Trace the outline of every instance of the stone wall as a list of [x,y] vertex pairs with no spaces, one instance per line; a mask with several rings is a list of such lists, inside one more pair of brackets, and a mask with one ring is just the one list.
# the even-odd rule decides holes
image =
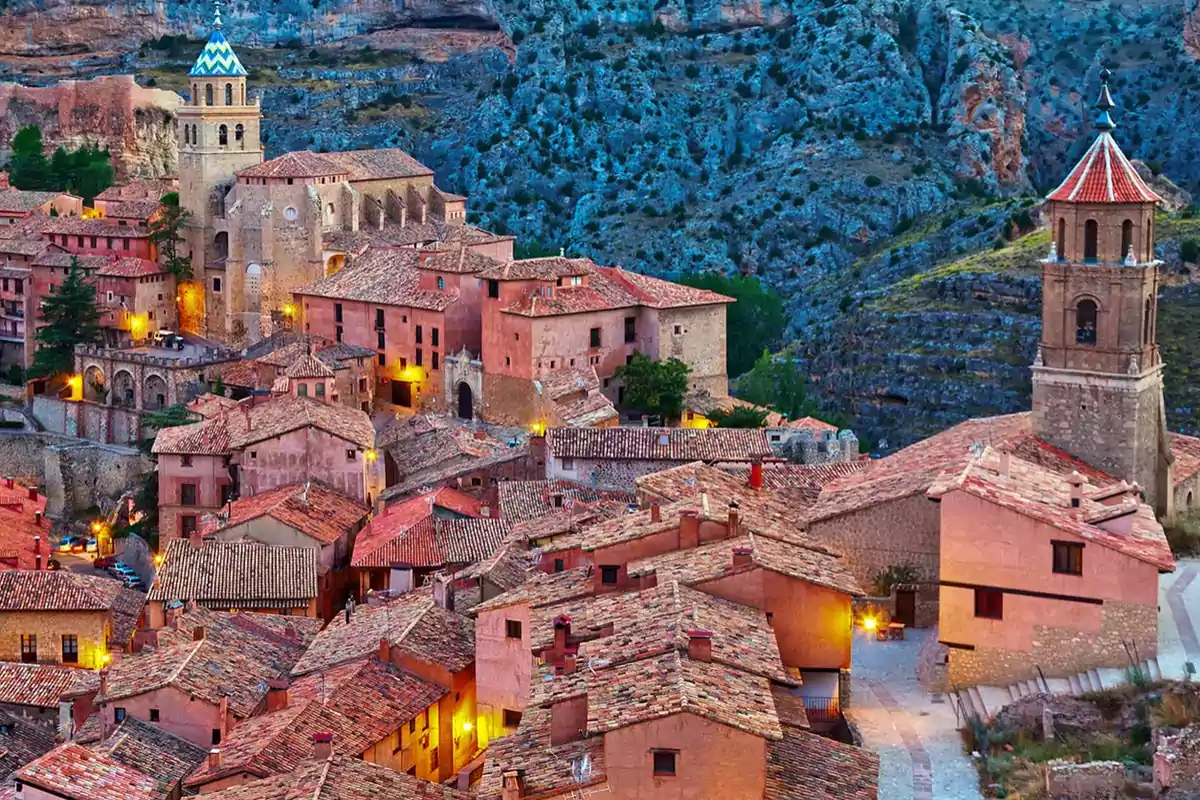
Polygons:
[[1046,779],[1046,794],[1053,800],[1113,800],[1124,796],[1125,776],[1125,768],[1120,762],[1112,761],[1091,762],[1079,764],[1055,760],[1047,764]]
[[1027,651],[982,647],[973,649],[951,648],[949,654],[949,679],[954,686],[966,686],[983,684],[1004,685],[1036,676],[1039,668],[1047,678],[1065,677],[1093,668],[1125,668],[1131,664],[1124,643],[1133,642],[1139,659],[1153,658],[1157,651],[1157,607],[1105,601],[1101,614],[1101,631],[1090,631],[1035,626],[1032,648]]
[[809,523],[807,530],[810,537],[842,554],[845,562],[868,592],[877,574],[893,566],[912,565],[916,570],[918,583],[936,583],[939,578],[940,538],[940,507],[921,492],[850,513]]
[[22,478],[39,486],[47,497],[47,515],[56,518],[73,511],[80,512],[97,505],[101,497],[116,497],[137,485],[140,474],[153,468],[151,462],[137,451],[129,448],[93,443],[47,433],[0,432],[0,470],[7,476]]

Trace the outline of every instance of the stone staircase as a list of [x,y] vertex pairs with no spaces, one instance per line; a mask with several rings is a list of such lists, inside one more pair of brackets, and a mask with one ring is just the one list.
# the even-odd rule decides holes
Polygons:
[[[1036,694],[1058,694],[1075,696],[1119,687],[1129,683],[1128,669],[1100,668],[1087,670],[1065,678],[1034,678],[1017,682],[1007,686],[974,686],[956,689],[952,694],[959,711],[960,725],[973,718],[985,722],[990,721],[1001,708],[1024,697]],[[1195,677],[1195,667],[1181,654],[1177,656],[1161,656],[1143,661],[1139,667],[1148,680],[1183,680]]]

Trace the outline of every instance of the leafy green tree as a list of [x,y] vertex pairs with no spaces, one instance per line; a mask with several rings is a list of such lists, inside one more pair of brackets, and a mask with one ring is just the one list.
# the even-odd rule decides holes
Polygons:
[[96,305],[94,287],[85,283],[77,258],[72,258],[67,276],[56,292],[46,295],[42,302],[40,318],[43,325],[35,334],[38,346],[29,370],[29,378],[39,378],[71,373],[74,363],[74,349],[76,345],[98,343],[101,337],[99,323],[100,313]]
[[764,349],[752,369],[738,380],[738,397],[756,404],[772,408],[793,420],[810,416],[819,418],[839,427],[850,427],[843,414],[823,412],[808,392],[808,378],[788,351],[775,355]]
[[149,222],[149,237],[156,246],[161,263],[181,281],[191,280],[192,276],[192,266],[189,258],[180,251],[184,241],[180,232],[191,214],[180,206],[178,192],[169,192],[160,199],[162,207],[157,217]]
[[628,364],[617,369],[615,376],[625,382],[625,403],[629,406],[653,414],[657,414],[669,419],[677,419],[682,415],[684,399],[688,385],[687,379],[691,371],[687,365],[675,358],[664,361],[655,361],[636,351]]
[[771,348],[779,345],[786,326],[787,318],[782,299],[771,289],[754,276],[728,276],[712,272],[685,276],[680,281],[687,285],[716,292],[733,298],[737,301],[727,306],[727,371],[730,376],[741,375],[752,368],[758,355],[764,347]]
[[41,129],[34,124],[20,129],[11,142],[12,153],[9,177],[12,187],[25,190],[53,190],[55,181],[55,176],[45,155]]
[[90,206],[97,195],[112,185],[115,177],[114,169],[111,163],[111,155],[107,149],[102,150],[85,147],[72,154],[73,170],[70,184],[61,188],[72,191],[81,196],[85,204]]
[[727,428],[760,428],[765,427],[769,409],[758,409],[746,406],[736,406],[728,411],[718,409],[707,415],[718,427]]
[[61,187],[69,187],[75,170],[74,161],[64,147],[60,145],[54,152],[49,163],[50,173],[56,186]]

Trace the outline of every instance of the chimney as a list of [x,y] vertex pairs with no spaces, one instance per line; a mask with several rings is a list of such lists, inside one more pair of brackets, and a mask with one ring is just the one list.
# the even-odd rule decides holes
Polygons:
[[711,645],[712,635],[711,631],[701,630],[690,630],[688,633],[688,658],[695,661],[711,662]]
[[203,545],[203,537],[200,531],[196,530],[189,533],[188,541],[193,549],[201,549]]
[[285,627],[284,636],[290,640],[294,641],[298,640],[298,633],[296,628],[293,624],[289,624]]
[[480,508],[480,513],[481,517],[486,518],[490,518],[491,514],[490,503],[481,503]]
[[566,651],[567,645],[571,630],[571,619],[569,615],[563,614],[556,617],[553,622],[554,636],[554,647],[555,655],[561,655]]
[[657,523],[661,522],[661,509],[658,501],[652,501],[650,505],[651,517],[651,523]]
[[15,487],[15,482],[13,478],[10,477],[5,479],[6,481],[6,488],[12,491]]
[[388,639],[385,637],[380,639],[378,654],[378,660],[384,663],[389,663],[390,661],[391,648]]
[[208,753],[207,761],[208,771],[215,771],[219,769],[221,762],[221,752],[219,748],[211,748]]
[[1071,488],[1070,501],[1070,507],[1077,509],[1081,507],[1083,494],[1082,489],[1083,483],[1083,479],[1078,471],[1073,471],[1068,478],[1068,482]]
[[688,549],[697,547],[699,544],[699,519],[698,512],[694,509],[686,509],[680,512],[680,526],[679,533],[680,549]]
[[733,548],[733,554],[732,563],[733,567],[742,567],[751,565],[753,561],[754,548],[750,546],[738,546]]
[[39,527],[41,527],[43,518],[43,513],[40,511],[35,511],[35,524]]
[[267,699],[267,712],[282,710],[287,708],[289,704],[289,684],[287,678],[279,678],[269,681],[266,699]]
[[221,742],[227,738],[229,726],[229,695],[222,695],[220,699],[219,708],[219,736]]
[[502,791],[501,800],[524,800],[526,791],[525,782],[525,774],[524,770],[509,770],[502,773]]
[[739,509],[739,504],[735,501],[730,501],[728,509],[728,519],[727,523],[728,533],[729,537],[736,537],[739,533],[739,524],[740,520]]
[[106,696],[108,691],[108,669],[102,669],[99,674],[99,680],[100,685],[99,692],[100,697]]
[[313,735],[313,748],[312,755],[315,760],[328,760],[332,755],[332,746],[333,734],[328,732],[321,732]]
[[1010,453],[1007,451],[1001,451],[999,455],[999,474],[1006,477],[1010,476]]
[[474,433],[474,437],[476,440],[483,441],[487,440],[488,437],[486,431],[483,429],[477,429]]
[[38,494],[37,487],[28,487],[28,499],[36,501],[38,498]]
[[34,539],[35,551],[35,570],[42,570],[41,535],[35,535]]
[[577,657],[576,653],[565,653],[563,656],[562,671],[563,674],[572,674],[576,672],[577,664]]
[[434,582],[433,592],[435,603],[440,607],[449,611],[454,611],[455,605],[455,588],[452,576],[436,575]]
[[763,469],[761,459],[755,459],[751,465],[749,480],[749,486],[754,489],[761,489],[763,484]]
[[193,642],[199,642],[204,640],[206,636],[205,626],[201,625],[193,627]]

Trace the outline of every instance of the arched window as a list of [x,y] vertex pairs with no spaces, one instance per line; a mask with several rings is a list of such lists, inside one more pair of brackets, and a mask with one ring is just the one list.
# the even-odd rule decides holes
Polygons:
[[192,127],[192,141],[194,145],[198,144],[198,131],[197,126],[193,124]]
[[228,144],[228,130],[226,125],[223,124],[219,126],[218,132],[219,146],[225,146]]
[[1120,256],[1122,260],[1129,255],[1133,244],[1132,240],[1133,234],[1133,221],[1126,219],[1122,225],[1122,234]]
[[190,130],[189,126],[185,125],[183,127],[184,137],[184,141],[185,145],[190,143]]
[[205,106],[212,106],[214,103],[214,92],[213,85],[210,83],[206,84],[205,93]]
[[1188,490],[1185,501],[1185,508],[1190,509],[1193,505],[1194,501],[1193,490]]
[[1058,260],[1062,260],[1065,256],[1066,223],[1065,218],[1060,218],[1058,222],[1056,245],[1056,252]]
[[191,91],[191,103],[194,107],[199,105],[199,89],[198,84],[192,84]]
[[244,138],[244,126],[241,124],[237,124],[235,127],[235,141],[242,142]]
[[1152,330],[1151,319],[1152,321],[1152,298],[1148,296],[1145,301],[1143,327],[1143,334],[1142,341],[1143,345],[1149,344],[1151,340]]
[[1097,323],[1098,311],[1096,303],[1088,298],[1079,301],[1076,307],[1076,340],[1078,344],[1087,345],[1095,345],[1097,333]]
[[1153,218],[1153,214],[1147,219],[1146,226],[1146,234],[1143,246],[1145,260],[1149,261],[1153,260],[1153,234],[1152,230]]
[[233,88],[231,83],[227,83],[225,87],[225,105],[229,106],[233,105]]
[[1085,222],[1084,239],[1084,262],[1093,262],[1097,261],[1098,253],[1098,225],[1096,221],[1090,219]]

